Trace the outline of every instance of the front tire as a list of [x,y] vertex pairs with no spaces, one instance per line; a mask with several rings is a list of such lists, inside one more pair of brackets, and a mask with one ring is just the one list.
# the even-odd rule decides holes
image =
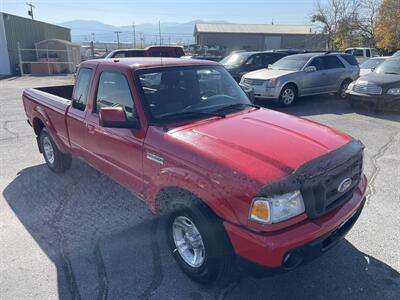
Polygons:
[[291,84],[288,84],[283,87],[281,92],[280,94],[279,101],[280,105],[285,107],[293,105],[296,101],[298,97],[298,93],[297,88],[295,85]]
[[351,82],[352,81],[348,79],[346,80],[342,83],[338,92],[337,93],[337,97],[343,100],[345,100],[347,98],[347,94],[346,91],[348,87]]
[[70,168],[72,161],[71,154],[66,154],[60,151],[56,145],[53,139],[46,128],[43,128],[39,136],[39,143],[41,152],[42,152],[47,165],[50,169],[52,171],[56,173],[61,173],[65,171]]
[[193,280],[202,284],[209,284],[225,278],[231,269],[233,264],[233,251],[228,237],[220,219],[216,217],[210,209],[201,203],[191,205],[187,207],[182,207],[169,214],[166,228],[169,247],[172,254],[180,267],[185,274]]

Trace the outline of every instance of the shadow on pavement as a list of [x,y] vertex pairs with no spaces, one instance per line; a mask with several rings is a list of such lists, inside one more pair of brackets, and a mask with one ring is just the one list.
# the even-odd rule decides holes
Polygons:
[[354,108],[345,100],[339,99],[332,95],[319,95],[317,96],[311,96],[300,98],[298,100],[292,107],[280,107],[275,101],[256,99],[255,104],[271,109],[298,116],[308,116],[326,114],[334,114],[338,115],[354,113],[380,119],[400,122],[400,112],[376,112],[368,107],[363,107],[361,106]]
[[317,260],[294,271],[274,277],[259,279],[249,277],[239,270],[232,274],[228,285],[207,288],[201,287],[187,279],[180,271],[167,250],[161,220],[153,216],[142,202],[134,199],[128,191],[85,164],[74,160],[72,169],[61,176],[50,172],[44,164],[27,168],[19,172],[18,176],[7,186],[3,193],[6,200],[16,215],[57,269],[59,295],[60,299],[158,299],[333,299],[388,299],[400,294],[399,273],[384,263],[362,253],[346,240]]

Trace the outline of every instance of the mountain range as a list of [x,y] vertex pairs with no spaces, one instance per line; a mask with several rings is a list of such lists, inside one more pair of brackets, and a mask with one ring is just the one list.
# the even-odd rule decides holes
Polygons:
[[[78,43],[92,41],[109,43],[117,41],[117,31],[121,43],[133,43],[133,28],[135,28],[137,45],[144,44],[150,44],[159,43],[159,24],[146,23],[140,24],[120,26],[115,26],[103,23],[99,21],[91,20],[74,20],[66,22],[58,23],[56,24],[71,29],[71,35],[72,41]],[[175,43],[193,43],[194,41],[193,33],[195,24],[202,23],[229,23],[224,21],[213,21],[193,20],[191,21],[182,23],[172,22],[161,23],[160,26],[162,39],[162,43],[166,44]]]

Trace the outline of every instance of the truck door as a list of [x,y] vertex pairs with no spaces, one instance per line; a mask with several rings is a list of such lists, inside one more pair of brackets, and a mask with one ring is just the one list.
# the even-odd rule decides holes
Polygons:
[[135,130],[127,128],[106,128],[99,125],[99,112],[102,107],[122,106],[125,110],[128,118],[137,118],[136,110],[130,84],[128,79],[129,74],[123,73],[116,70],[108,70],[103,68],[98,71],[96,77],[97,89],[97,93],[95,93],[91,108],[86,117],[86,139],[85,143],[87,148],[90,152],[90,157],[89,162],[101,171],[107,174],[133,192],[140,195],[142,194],[143,186],[142,154],[144,137],[144,129]]
[[84,68],[80,68],[77,77],[72,98],[72,102],[71,106],[68,111],[67,120],[67,125],[71,150],[73,154],[78,156],[82,158],[87,158],[87,151],[84,146],[84,141],[86,137],[85,131],[86,127],[84,122],[86,114],[87,102],[89,96],[89,92],[93,75],[93,69],[86,67]]

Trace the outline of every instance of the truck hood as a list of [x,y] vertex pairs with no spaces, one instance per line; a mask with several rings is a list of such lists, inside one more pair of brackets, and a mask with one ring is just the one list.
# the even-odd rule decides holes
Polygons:
[[247,73],[245,76],[245,78],[256,79],[271,79],[279,77],[296,72],[297,71],[283,70],[261,69],[259,70]]
[[175,128],[168,133],[170,137],[178,140],[191,147],[201,155],[205,156],[215,163],[223,164],[233,170],[262,183],[271,182],[291,173],[297,168],[304,163],[338,148],[351,140],[349,136],[317,123],[267,109],[260,109],[242,112],[230,115],[225,118],[201,121],[185,126]]

